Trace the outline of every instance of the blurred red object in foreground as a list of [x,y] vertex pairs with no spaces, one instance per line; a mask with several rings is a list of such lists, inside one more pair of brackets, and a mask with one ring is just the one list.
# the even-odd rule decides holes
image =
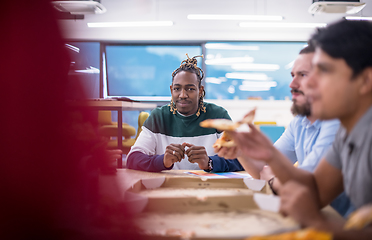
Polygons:
[[2,140],[0,155],[1,162],[0,169],[0,190],[1,194],[0,239],[127,239],[138,239],[132,227],[130,219],[119,207],[116,201],[112,200],[109,204],[101,199],[98,192],[98,175],[102,169],[106,170],[104,142],[100,142],[99,136],[94,137],[92,142],[84,142],[71,127],[81,125],[80,137],[89,132],[90,126],[94,130],[94,121],[85,113],[81,113],[80,122],[76,122],[65,105],[66,87],[69,59],[50,2],[45,0],[32,1],[21,0],[3,2],[0,26],[2,35],[0,39],[1,53],[0,67],[1,93],[1,101],[0,136]]

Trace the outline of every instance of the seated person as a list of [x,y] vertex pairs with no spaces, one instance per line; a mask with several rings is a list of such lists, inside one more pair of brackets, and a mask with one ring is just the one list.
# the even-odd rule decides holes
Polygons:
[[181,65],[172,74],[172,84],[170,87],[172,98],[170,104],[154,109],[142,127],[142,131],[127,156],[127,168],[131,169],[155,172],[172,169],[198,170],[202,169],[208,171],[225,171],[226,168],[230,171],[235,171],[243,168],[238,161],[226,160],[221,161],[220,157],[214,154],[212,145],[222,134],[215,129],[200,128],[199,123],[204,120],[220,118],[231,119],[226,110],[214,104],[202,102],[205,94],[204,87],[201,83],[204,76],[203,71],[197,65],[197,61],[195,57],[182,61]]
[[[295,61],[291,73],[292,77],[292,81],[289,85],[291,89],[293,104],[291,108],[292,112],[295,116],[281,137],[275,142],[274,146],[292,162],[292,164],[298,162],[298,167],[308,171],[313,172],[325,153],[333,143],[337,131],[341,123],[336,119],[323,121],[318,119],[311,114],[310,105],[305,96],[302,84],[307,78],[311,69],[311,62],[313,58],[315,50],[313,46],[309,45],[300,51],[299,55]],[[260,178],[268,181],[274,192],[277,192],[280,186],[280,182],[272,173],[270,167],[264,166],[265,163],[247,159],[243,160],[244,156],[237,156],[234,148],[217,149],[219,156],[227,158],[234,158],[238,157],[247,172],[256,178]],[[346,216],[353,210],[347,197],[343,194],[331,204],[341,215]]]
[[341,124],[332,146],[327,152],[313,173],[295,168],[282,153],[272,146],[271,142],[251,125],[251,132],[229,132],[241,153],[246,157],[262,161],[269,165],[283,185],[279,190],[281,201],[281,212],[297,220],[302,226],[332,232],[335,239],[372,239],[372,225],[368,224],[359,230],[344,230],[342,224],[324,216],[320,210],[344,191],[356,209],[372,203],[372,109],[372,23],[364,21],[352,21],[342,20],[317,31],[310,40],[316,47],[313,63],[313,67],[308,78],[304,83],[306,87],[305,95],[309,97],[312,115],[324,120],[338,118]]

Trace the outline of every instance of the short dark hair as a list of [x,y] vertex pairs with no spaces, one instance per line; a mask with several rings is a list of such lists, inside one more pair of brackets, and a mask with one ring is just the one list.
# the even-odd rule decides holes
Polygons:
[[312,44],[317,48],[318,47],[333,58],[339,58],[344,59],[347,64],[353,71],[353,78],[360,74],[366,67],[372,66],[372,23],[365,21],[360,21],[342,20],[335,23],[331,24],[324,28],[317,29],[317,32],[313,35],[309,41]]
[[299,53],[300,54],[304,54],[313,53],[315,52],[315,48],[311,42],[309,42],[307,46],[302,49],[301,50]]

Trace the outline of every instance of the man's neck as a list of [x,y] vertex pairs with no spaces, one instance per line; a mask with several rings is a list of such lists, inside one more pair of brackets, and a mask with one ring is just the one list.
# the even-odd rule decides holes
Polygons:
[[307,118],[311,123],[312,125],[317,119],[317,118],[313,116],[309,115],[311,116],[307,116]]
[[347,132],[349,134],[358,122],[371,107],[372,105],[372,99],[369,99],[369,101],[360,101],[360,102],[355,110],[347,116],[340,119],[341,124],[344,126]]

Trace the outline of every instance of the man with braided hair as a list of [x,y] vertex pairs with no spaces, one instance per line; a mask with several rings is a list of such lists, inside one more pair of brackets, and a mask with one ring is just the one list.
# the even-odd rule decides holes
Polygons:
[[170,87],[172,97],[170,104],[154,109],[149,117],[145,122],[141,132],[136,142],[132,147],[127,158],[127,167],[131,169],[155,172],[172,169],[219,171],[233,171],[242,170],[240,163],[236,160],[227,160],[214,154],[213,143],[220,137],[221,133],[215,129],[200,127],[199,123],[204,120],[209,119],[231,119],[226,110],[221,107],[211,103],[206,103],[202,100],[205,95],[204,87],[201,82],[204,77],[204,73],[197,65],[196,57],[188,58],[182,61],[180,67],[175,70],[172,74],[172,84]]

